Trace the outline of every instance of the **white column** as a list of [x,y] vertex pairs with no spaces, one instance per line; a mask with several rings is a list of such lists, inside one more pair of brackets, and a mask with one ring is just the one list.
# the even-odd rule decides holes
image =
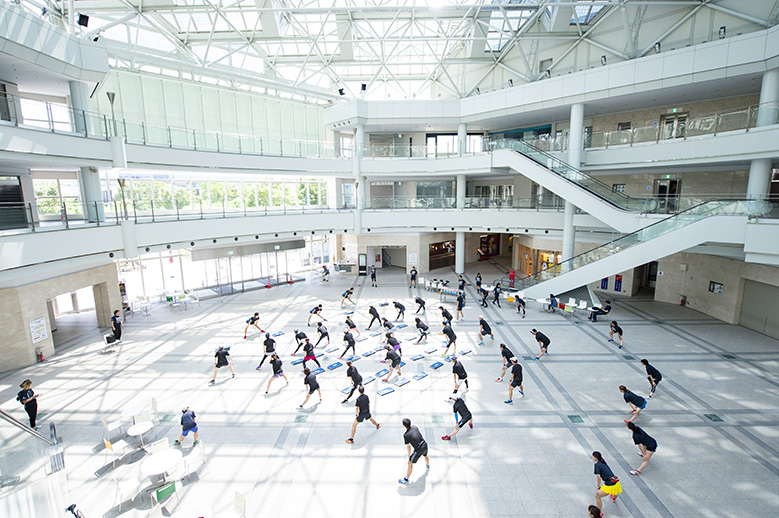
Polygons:
[[458,210],[463,210],[465,205],[466,191],[466,175],[462,174],[458,174],[456,177],[456,206]]
[[[577,169],[581,166],[581,153],[583,145],[583,112],[584,108],[583,104],[579,103],[571,106],[569,136],[568,163],[573,167]],[[562,260],[565,261],[573,257],[574,253],[575,237],[574,216],[576,209],[575,205],[570,201],[566,199],[563,228],[562,251]]]
[[458,137],[458,153],[461,155],[466,153],[467,147],[467,127],[466,123],[460,123],[458,126],[457,139]]
[[102,193],[99,176],[97,168],[91,167],[81,167],[78,172],[78,176],[81,198],[85,219],[90,222],[104,221],[104,211],[102,201]]
[[359,235],[362,231],[361,215],[366,206],[366,179],[361,173],[361,158],[364,154],[365,136],[364,125],[358,124],[355,129],[354,139],[355,151],[353,158],[353,175],[357,184],[356,195],[356,207],[353,213],[354,217],[353,220],[354,232]]
[[[779,102],[779,68],[765,72],[762,79],[760,98],[760,104],[757,115],[756,126],[776,125]],[[747,198],[757,199],[765,196],[769,192],[772,169],[772,159],[756,159],[751,161],[747,189]]]
[[92,129],[86,112],[90,112],[89,97],[89,89],[85,83],[78,81],[70,81],[68,83],[71,102],[73,124],[76,132],[83,133],[87,136],[92,135]]
[[459,275],[464,273],[465,257],[465,232],[456,232],[455,247],[455,273]]

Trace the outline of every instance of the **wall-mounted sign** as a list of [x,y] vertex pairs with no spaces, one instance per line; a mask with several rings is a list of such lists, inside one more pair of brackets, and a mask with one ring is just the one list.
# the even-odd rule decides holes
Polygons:
[[615,275],[614,291],[619,292],[621,292],[622,286],[622,275]]
[[417,264],[417,253],[410,253],[408,256],[408,261],[410,266],[416,266]]
[[710,281],[709,286],[709,291],[715,294],[722,294],[723,292],[723,284],[712,281]]
[[37,343],[44,340],[48,338],[46,323],[44,316],[39,318],[31,321],[29,323],[32,339],[33,344]]
[[603,290],[607,290],[609,281],[608,276],[607,278],[603,278],[601,281],[601,289]]

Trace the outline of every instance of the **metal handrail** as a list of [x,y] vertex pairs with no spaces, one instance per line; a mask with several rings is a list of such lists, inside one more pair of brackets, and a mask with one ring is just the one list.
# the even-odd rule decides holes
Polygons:
[[9,414],[2,410],[0,410],[0,419],[14,426],[24,432],[34,437],[43,441],[51,446],[55,446],[55,443],[50,440],[46,438],[35,430],[28,427]]

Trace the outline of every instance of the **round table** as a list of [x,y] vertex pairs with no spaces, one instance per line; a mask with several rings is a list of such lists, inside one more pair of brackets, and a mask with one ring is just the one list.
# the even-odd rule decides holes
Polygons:
[[150,421],[146,421],[144,422],[136,423],[128,428],[127,434],[134,437],[136,436],[140,437],[142,447],[144,445],[143,440],[143,436],[146,432],[150,431],[153,427],[153,423]]
[[135,404],[130,404],[125,407],[122,411],[121,416],[123,418],[131,418],[143,412],[147,408],[145,405]]
[[213,513],[211,509],[206,504],[199,504],[195,505],[188,505],[180,507],[180,509],[171,515],[171,518],[211,518]]
[[146,476],[163,475],[163,482],[165,482],[165,474],[176,466],[180,462],[183,457],[181,450],[177,449],[169,449],[154,453],[149,455],[143,460],[140,468],[142,473]]

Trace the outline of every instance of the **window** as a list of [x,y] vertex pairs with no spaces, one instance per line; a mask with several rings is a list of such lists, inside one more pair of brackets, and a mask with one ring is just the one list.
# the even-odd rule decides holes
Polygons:
[[626,189],[626,184],[613,184],[612,187],[612,192],[617,193],[625,193]]
[[621,122],[617,124],[617,131],[627,131],[631,130],[632,126],[632,122]]
[[578,25],[588,25],[598,14],[602,10],[604,6],[603,4],[597,5],[593,5],[594,0],[579,0],[577,5],[574,8],[574,12],[569,25],[576,25],[578,20]]

